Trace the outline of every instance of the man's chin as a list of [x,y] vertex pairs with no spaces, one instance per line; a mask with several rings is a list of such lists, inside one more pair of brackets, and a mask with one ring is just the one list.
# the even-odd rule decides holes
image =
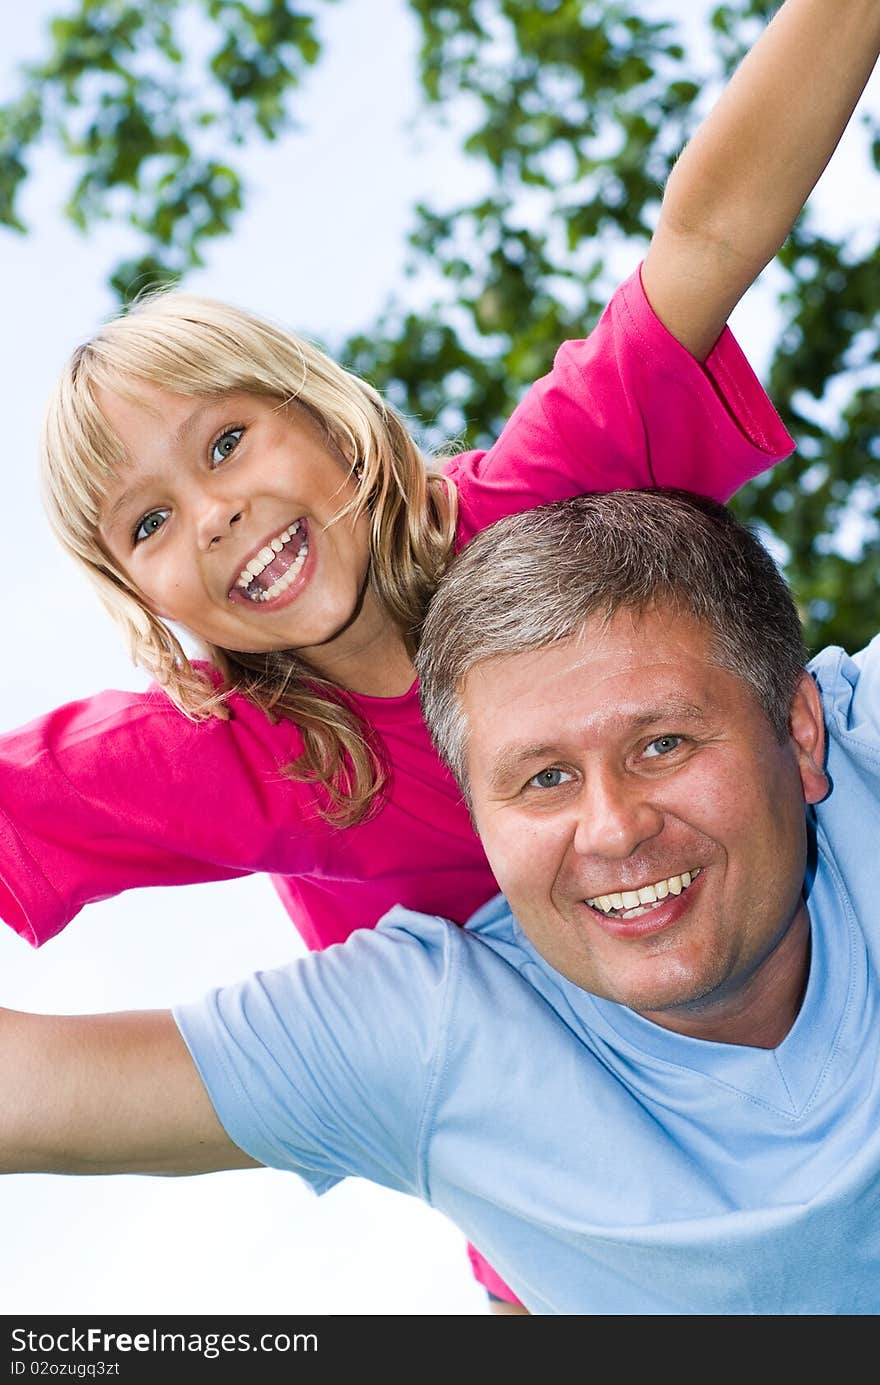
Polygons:
[[623,1006],[664,1027],[677,1029],[679,1016],[686,1024],[689,1014],[696,1018],[707,1006],[711,1007],[711,996],[717,986],[717,979],[691,973],[684,973],[676,967],[674,975],[658,975],[655,968],[650,975],[616,976],[601,987],[589,985],[584,988],[601,997]]

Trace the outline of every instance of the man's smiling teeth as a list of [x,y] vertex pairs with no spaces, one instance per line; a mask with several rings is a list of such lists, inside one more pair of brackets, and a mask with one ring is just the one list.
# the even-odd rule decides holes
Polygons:
[[613,914],[623,918],[635,918],[648,912],[669,895],[677,896],[688,887],[701,871],[697,868],[642,887],[638,890],[617,892],[585,900],[589,906],[605,914]]
[[258,580],[268,566],[275,561],[284,548],[300,531],[300,521],[295,522],[268,542],[243,569],[236,582],[236,586],[244,590],[246,595],[253,601],[268,601],[280,595],[289,588],[300,572],[308,555],[308,539],[304,536],[296,557],[292,564],[273,581],[269,587],[264,588]]

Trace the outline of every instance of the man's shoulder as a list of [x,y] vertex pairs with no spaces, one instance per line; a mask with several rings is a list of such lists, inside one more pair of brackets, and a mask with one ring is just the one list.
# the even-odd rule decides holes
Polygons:
[[808,669],[819,685],[829,734],[836,739],[854,740],[865,745],[880,744],[880,635],[876,635],[862,650],[852,655],[836,645],[825,648],[810,661]]
[[878,883],[876,843],[880,827],[880,638],[876,637],[865,648],[852,656],[837,646],[824,650],[808,666],[821,692],[827,740],[825,766],[830,791],[813,809],[825,850],[836,861],[850,895],[863,901],[854,907],[865,923],[876,916],[875,902]]
[[356,930],[342,947],[348,955],[345,963],[363,975],[365,963],[374,962],[385,987],[391,971],[408,980],[410,989],[415,985],[455,987],[466,977],[485,977],[502,965],[513,963],[517,970],[523,954],[522,937],[505,899],[498,895],[477,910],[463,926],[444,917],[397,906],[388,911],[373,929]]
[[[376,940],[371,946],[385,947],[408,940],[426,950],[447,952],[452,949],[467,948],[476,940],[517,943],[518,930],[505,898],[499,893],[481,907],[462,925],[440,915],[426,913],[399,905],[386,912],[371,932]],[[366,929],[361,941],[366,942]]]

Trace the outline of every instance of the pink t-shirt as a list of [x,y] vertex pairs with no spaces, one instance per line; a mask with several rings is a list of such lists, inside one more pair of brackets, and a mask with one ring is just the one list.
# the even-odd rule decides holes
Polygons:
[[[141,692],[108,691],[64,707],[0,738],[0,916],[35,946],[64,928],[84,905],[136,887],[192,884],[265,871],[310,949],[342,940],[355,928],[373,926],[394,903],[464,922],[497,888],[454,782],[430,745],[414,687],[403,697],[353,699],[384,742],[393,777],[387,799],[370,821],[343,831],[319,819],[315,789],[286,779],[280,771],[301,749],[297,730],[289,721],[275,725],[243,697],[232,698],[232,719],[193,723],[177,711],[159,688]],[[561,345],[550,373],[530,388],[491,449],[463,454],[448,465],[460,496],[459,544],[505,514],[585,491],[673,484],[725,500],[744,482],[791,452],[794,444],[727,329],[703,367],[664,329],[647,303],[637,271],[618,289],[590,337]]]

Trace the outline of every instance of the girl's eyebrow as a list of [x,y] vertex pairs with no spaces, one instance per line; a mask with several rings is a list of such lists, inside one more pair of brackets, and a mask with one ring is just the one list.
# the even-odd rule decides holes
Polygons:
[[215,397],[203,401],[185,417],[170,438],[172,447],[179,447],[188,441],[191,435],[206,414],[223,401]]
[[99,527],[107,533],[112,532],[123,512],[130,508],[134,507],[137,495],[140,490],[146,491],[149,485],[149,478],[144,478],[143,483],[139,483],[137,487],[123,491],[113,504],[106,516],[101,523]]
[[[186,444],[207,413],[219,403],[218,398],[208,398],[197,405],[181,422],[169,436],[170,449],[178,449]],[[148,490],[151,485],[151,477],[139,478],[136,486],[132,489],[124,490],[113,503],[101,527],[108,531],[112,529],[122,512],[130,507],[134,502],[134,498],[140,490]]]

